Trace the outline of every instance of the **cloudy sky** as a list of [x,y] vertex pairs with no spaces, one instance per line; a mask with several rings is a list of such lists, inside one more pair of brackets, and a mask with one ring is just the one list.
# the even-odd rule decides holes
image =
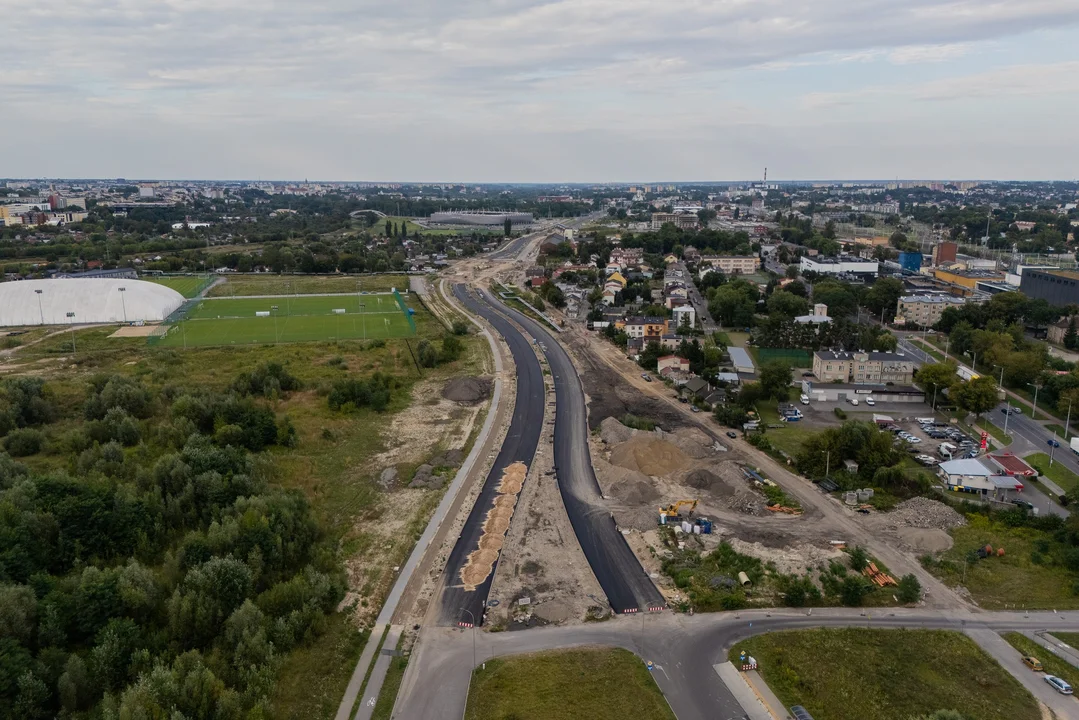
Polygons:
[[768,173],[775,179],[934,178],[1072,179],[1079,175],[1079,0],[393,0],[51,0],[8,7],[0,50],[0,177],[78,177],[567,182],[745,179]]

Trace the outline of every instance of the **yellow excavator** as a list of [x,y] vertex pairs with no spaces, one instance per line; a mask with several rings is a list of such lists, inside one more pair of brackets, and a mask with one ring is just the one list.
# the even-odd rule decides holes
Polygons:
[[666,521],[679,519],[682,517],[680,510],[683,506],[688,506],[687,516],[691,517],[696,508],[698,503],[698,498],[691,500],[680,500],[665,507],[660,506],[659,511],[661,517],[666,519]]

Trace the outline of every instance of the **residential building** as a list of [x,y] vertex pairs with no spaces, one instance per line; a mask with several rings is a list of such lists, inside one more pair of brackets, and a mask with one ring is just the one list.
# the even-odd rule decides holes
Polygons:
[[623,329],[629,338],[644,338],[658,342],[662,336],[668,332],[668,322],[665,318],[651,317],[632,317],[624,319],[622,327],[616,323],[616,328]]
[[615,271],[609,275],[606,279],[606,283],[617,283],[620,287],[624,289],[627,283],[626,278],[619,271]]
[[1022,275],[1020,289],[1023,294],[1030,298],[1047,300],[1050,305],[1062,307],[1072,303],[1079,303],[1079,272],[1071,270],[1059,270],[1049,271],[1026,269]]
[[910,295],[899,298],[896,322],[920,326],[933,326],[939,321],[944,310],[950,307],[957,307],[966,303],[964,299],[949,295]]
[[695,328],[695,308],[690,304],[685,304],[673,308],[672,312],[673,318],[673,327],[678,328],[686,327]]
[[886,352],[873,352],[819,351],[814,353],[813,372],[818,380],[825,383],[832,382],[863,384],[884,384],[909,385],[913,380],[914,363],[902,354]]
[[733,274],[754,274],[760,267],[760,258],[756,256],[702,256],[700,259],[700,265],[707,265],[728,275]]
[[712,391],[711,385],[706,381],[698,377],[694,377],[685,383],[682,392],[683,396],[691,396],[703,401]]
[[874,260],[867,260],[846,256],[836,258],[803,256],[800,260],[800,272],[814,272],[821,275],[845,275],[860,276],[864,278],[875,278],[879,271],[879,263]]
[[657,371],[661,376],[665,374],[664,370],[674,370],[684,372],[689,372],[690,364],[688,360],[674,355],[659,357],[657,364]]
[[688,214],[662,213],[652,213],[651,226],[653,230],[659,230],[665,223],[670,223],[681,229],[696,229],[699,225],[699,219],[696,215]]
[[1049,326],[1047,337],[1048,342],[1058,345],[1063,345],[1065,336],[1073,320],[1079,332],[1079,316],[1072,316],[1063,318]]

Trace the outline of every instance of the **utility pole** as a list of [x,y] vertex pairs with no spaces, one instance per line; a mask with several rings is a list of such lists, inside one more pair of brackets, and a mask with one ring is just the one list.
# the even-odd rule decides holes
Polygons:
[[830,449],[826,453],[826,469],[825,478],[827,479],[829,474],[830,468]]
[[1011,411],[1011,407],[1008,401],[1006,392],[1003,387],[1003,381],[1004,367],[1002,364],[1001,369],[1001,374],[1000,381],[998,384],[1000,391],[1004,396],[1006,416],[1004,430],[1005,437],[1008,432],[1008,427]]
[[118,290],[121,294],[122,304],[124,316],[124,323],[127,324],[126,305],[125,295],[126,293],[126,287],[119,287]]
[[1070,429],[1070,415],[1072,407],[1072,400],[1069,400],[1069,403],[1065,428],[1065,442],[1069,441],[1068,440],[1068,436]]
[[275,335],[275,344],[278,340],[277,315],[279,307],[278,305],[271,306],[271,310],[273,314],[274,319]]
[[44,291],[40,289],[33,290],[37,295],[39,306],[40,324],[44,326],[43,310],[41,297],[43,292]]
[[72,340],[73,356],[77,355],[75,334],[74,333],[74,322],[75,312],[67,312],[66,316],[69,320],[69,325],[71,333]]
[[365,304],[361,303],[359,306],[360,310],[363,330],[363,340],[366,341],[366,321]]

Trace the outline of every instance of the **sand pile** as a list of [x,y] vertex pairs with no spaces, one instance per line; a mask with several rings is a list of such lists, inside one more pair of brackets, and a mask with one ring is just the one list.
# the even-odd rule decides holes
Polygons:
[[900,527],[895,531],[902,543],[913,551],[920,553],[932,553],[943,552],[951,548],[953,544],[953,539],[946,531],[937,529],[928,529],[908,527]]
[[521,490],[527,473],[527,466],[520,461],[505,467],[498,488],[499,495],[495,498],[492,508],[487,512],[477,550],[471,552],[461,571],[460,576],[461,581],[467,591],[473,591],[488,579],[498,558],[517,503],[517,497]]
[[776,548],[769,547],[758,542],[749,543],[736,538],[724,539],[728,541],[733,549],[742,554],[757,558],[765,562],[773,562],[779,572],[786,574],[804,574],[807,569],[843,556],[844,552],[828,547],[823,547],[806,544]]
[[611,446],[623,443],[631,439],[637,431],[627,427],[613,417],[608,417],[603,420],[600,425],[600,435],[604,442]]
[[650,476],[661,477],[684,469],[690,465],[690,460],[680,448],[670,442],[641,434],[614,448],[611,454],[610,463],[631,470],[638,471]]
[[471,404],[477,403],[487,398],[491,390],[492,382],[490,378],[470,377],[459,377],[448,381],[441,394],[445,399],[460,403]]
[[718,475],[707,469],[701,468],[688,472],[682,481],[683,484],[696,489],[707,490],[713,495],[723,497],[729,496],[734,493],[734,489]]
[[713,448],[714,441],[707,434],[696,428],[682,428],[665,437],[672,442],[688,456],[694,459],[704,459],[712,456],[715,452]]

